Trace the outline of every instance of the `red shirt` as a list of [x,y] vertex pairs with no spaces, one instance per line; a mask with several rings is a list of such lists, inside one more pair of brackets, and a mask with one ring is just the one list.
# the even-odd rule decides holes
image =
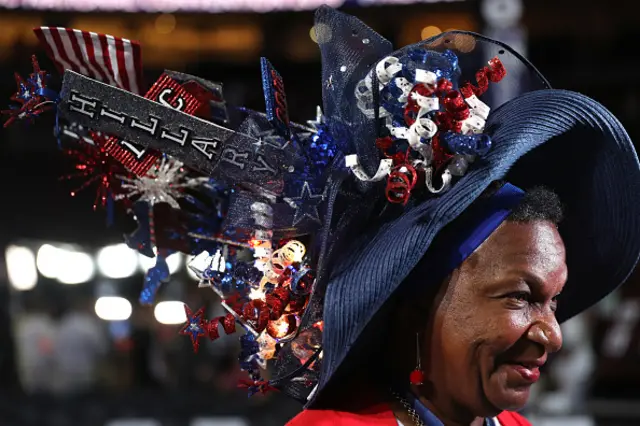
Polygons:
[[[305,410],[289,422],[286,426],[399,426],[396,418],[390,408],[386,405],[379,405],[358,413],[353,413],[329,410]],[[529,422],[523,417],[516,413],[506,411],[497,416],[498,420],[502,426],[531,426]]]

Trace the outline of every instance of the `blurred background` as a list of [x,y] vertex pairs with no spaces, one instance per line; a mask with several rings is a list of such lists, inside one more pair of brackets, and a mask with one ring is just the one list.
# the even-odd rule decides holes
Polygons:
[[[72,169],[68,159],[58,151],[52,135],[53,117],[46,116],[30,127],[20,123],[0,131],[0,242],[4,256],[0,256],[0,425],[164,426],[173,425],[211,426],[282,425],[302,408],[296,403],[275,395],[246,398],[246,391],[238,390],[237,336],[227,336],[193,354],[189,339],[177,333],[185,317],[181,302],[216,310],[214,293],[200,289],[185,266],[189,259],[175,254],[169,260],[173,278],[153,308],[139,307],[137,301],[144,271],[152,265],[122,244],[121,232],[106,226],[105,212],[92,210],[94,194],[90,189],[70,195],[82,182],[59,180]],[[461,0],[455,1],[363,0],[0,0],[0,106],[4,109],[15,90],[14,72],[31,73],[30,54],[37,53],[42,68],[57,74],[31,30],[38,26],[63,26],[119,36],[141,41],[146,81],[153,82],[165,68],[224,82],[227,102],[263,110],[259,57],[267,56],[283,76],[293,121],[313,120],[321,92],[319,54],[314,39],[312,10],[324,2],[358,16],[399,47],[450,29],[473,30],[504,41],[532,60],[554,86],[583,92],[610,108],[637,141],[639,134],[640,21],[631,0]],[[640,425],[640,274],[634,274],[625,286],[590,311],[564,325],[565,349],[551,364],[527,410],[535,425]]]

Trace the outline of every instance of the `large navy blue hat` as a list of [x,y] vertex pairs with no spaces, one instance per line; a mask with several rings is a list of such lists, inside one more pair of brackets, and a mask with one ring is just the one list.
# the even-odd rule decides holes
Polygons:
[[[265,57],[261,62],[267,114],[227,107],[221,85],[167,70],[143,98],[85,74],[93,64],[66,71],[59,96],[46,89],[46,75],[34,60],[34,72],[26,82],[18,78],[18,91],[13,98],[22,105],[9,111],[10,120],[35,117],[52,104],[67,127],[57,132],[63,145],[81,162],[82,176],[100,176],[102,199],[133,200],[135,205],[122,205],[137,217],[139,228],[126,239],[129,245],[147,256],[159,255],[146,276],[141,301],[150,304],[161,283],[170,276],[165,257],[175,251],[198,255],[190,264],[205,285],[218,293],[228,314],[205,321],[203,310],[186,309],[188,321],[181,333],[189,336],[197,351],[200,338],[234,332],[237,323],[248,332],[242,336],[241,367],[251,375],[250,394],[276,387],[312,405],[345,366],[345,358],[362,340],[363,330],[396,292],[421,259],[430,262],[434,239],[463,213],[494,180],[505,180],[522,189],[543,185],[555,191],[564,203],[566,218],[559,228],[567,249],[569,278],[556,316],[562,321],[594,304],[624,281],[637,262],[640,251],[640,166],[630,139],[617,119],[600,104],[580,94],[554,89],[530,63],[506,45],[469,32],[452,31],[395,51],[391,43],[355,18],[323,6],[316,14],[315,30],[322,57],[323,114],[305,126],[289,122],[283,79]],[[275,380],[263,381],[258,370],[277,354]],[[72,30],[45,28],[61,35],[73,34]],[[121,42],[113,48],[127,51]]]
[[[592,99],[575,92],[554,89],[527,60],[504,44],[467,32],[448,32],[392,53],[391,44],[357,19],[323,7],[316,14],[316,29],[323,60],[324,106],[327,119],[347,124],[353,149],[365,175],[373,176],[379,166],[381,156],[373,141],[381,136],[380,129],[386,110],[384,88],[364,100],[374,103],[372,115],[358,105],[358,84],[372,74],[375,93],[376,67],[385,58],[406,58],[415,49],[428,49],[438,53],[453,51],[458,61],[455,80],[472,80],[480,65],[497,56],[508,72],[503,80],[479,98],[492,107],[483,132],[491,138],[491,149],[473,163],[448,191],[410,201],[398,215],[378,222],[353,242],[340,236],[348,235],[347,228],[357,226],[345,218],[326,218],[327,222],[339,223],[326,228],[323,271],[322,257],[312,307],[317,313],[306,319],[308,323],[323,319],[322,361],[317,388],[309,399],[310,405],[332,380],[374,316],[399,288],[407,276],[428,251],[438,233],[461,214],[493,181],[505,179],[522,188],[543,185],[556,192],[565,206],[565,219],[559,229],[566,245],[569,277],[557,314],[559,321],[563,321],[591,306],[621,284],[635,267],[640,251],[640,167],[632,142],[619,121],[604,107]],[[385,189],[364,181],[360,205],[340,210],[347,217],[363,217],[375,210],[370,199]],[[385,106],[376,113],[376,106]]]

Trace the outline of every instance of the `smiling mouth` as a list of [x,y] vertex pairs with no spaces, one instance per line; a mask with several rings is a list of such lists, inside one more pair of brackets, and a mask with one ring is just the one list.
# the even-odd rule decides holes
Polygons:
[[503,365],[513,372],[517,376],[519,380],[523,381],[527,384],[532,384],[536,382],[540,379],[540,375],[539,366],[528,363],[527,364],[521,363],[507,363]]

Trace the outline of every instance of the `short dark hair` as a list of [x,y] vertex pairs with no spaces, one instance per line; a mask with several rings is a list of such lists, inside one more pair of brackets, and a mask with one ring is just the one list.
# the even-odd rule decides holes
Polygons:
[[[506,220],[517,222],[527,222],[539,220],[548,221],[557,225],[563,220],[563,207],[559,196],[551,190],[542,186],[538,186],[526,190],[524,198],[512,211]],[[491,196],[506,183],[504,181],[494,181],[483,193],[478,200],[485,199]]]

